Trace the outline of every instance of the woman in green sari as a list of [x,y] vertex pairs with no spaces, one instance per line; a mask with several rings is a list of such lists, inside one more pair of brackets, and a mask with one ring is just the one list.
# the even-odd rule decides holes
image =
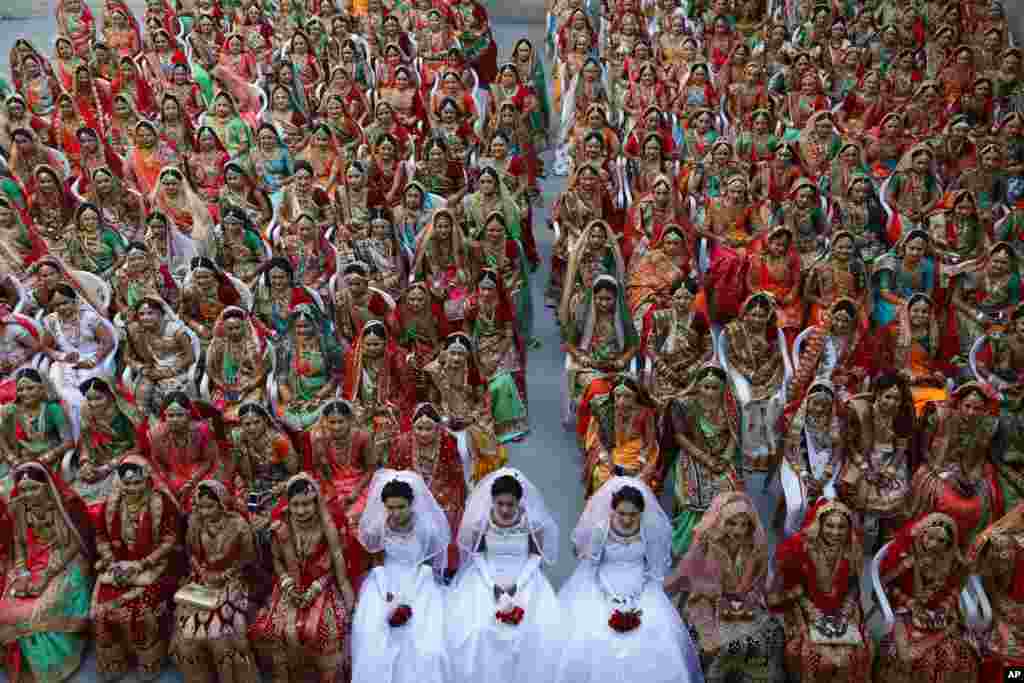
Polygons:
[[78,207],[74,224],[66,234],[64,259],[70,268],[86,271],[106,278],[118,264],[126,249],[126,244],[122,236],[103,222],[99,209],[95,205],[86,203]]
[[33,462],[22,465],[15,470],[11,509],[15,524],[13,563],[0,603],[0,644],[6,647],[7,676],[15,682],[29,677],[37,683],[60,683],[73,675],[80,665],[87,646],[93,580],[92,567],[94,552],[87,510],[81,499],[58,477],[41,464]]
[[699,371],[692,386],[669,403],[662,423],[662,449],[664,466],[673,468],[674,483],[673,556],[682,556],[689,549],[694,529],[717,495],[727,491],[742,491],[743,481],[737,467],[740,462],[740,433],[737,407],[725,373],[721,368],[709,364]]
[[81,412],[81,432],[78,444],[78,465],[63,468],[64,479],[89,506],[98,505],[104,501],[111,492],[117,479],[117,465],[124,454],[135,449],[138,444],[137,428],[141,422],[142,416],[131,395],[114,389],[105,378],[95,377],[83,383],[80,389],[86,400]]
[[239,114],[237,104],[230,93],[222,91],[214,97],[209,111],[205,112],[200,118],[199,125],[212,128],[224,145],[232,160],[245,158],[248,154],[253,145],[253,138],[252,131]]
[[545,73],[543,59],[539,58],[534,47],[530,41],[525,37],[518,40],[513,47],[512,60],[524,84],[532,90],[531,94],[537,99],[537,105],[528,117],[529,125],[534,138],[535,149],[546,149],[548,145],[549,125],[551,118],[551,107]]
[[277,411],[287,424],[297,430],[309,428],[316,420],[323,402],[334,396],[337,389],[341,363],[340,352],[321,311],[312,304],[302,303],[292,309],[287,330],[279,344],[278,352],[277,377],[278,396]]
[[[53,386],[34,368],[23,368],[15,374],[16,397],[14,402],[0,407],[0,451],[4,464],[0,465],[3,475],[8,474],[8,469],[29,461],[37,461],[49,466],[58,466],[63,455],[75,447],[70,420]],[[0,486],[0,491],[9,490],[11,481],[5,480]]]

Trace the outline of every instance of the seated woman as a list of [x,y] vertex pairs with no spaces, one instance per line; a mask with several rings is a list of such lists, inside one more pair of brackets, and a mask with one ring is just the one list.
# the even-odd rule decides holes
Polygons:
[[[68,415],[52,384],[33,368],[23,368],[14,374],[16,393],[13,402],[0,406],[0,444],[6,464],[0,468],[4,475],[8,474],[10,468],[31,461],[39,462],[57,471],[65,454],[72,450],[76,443]],[[0,488],[9,492],[12,481],[6,477]]]
[[6,587],[0,602],[0,640],[9,650],[8,668],[13,672],[29,672],[35,680],[59,683],[74,675],[81,664],[88,642],[90,607],[93,590],[93,571],[94,553],[92,529],[84,504],[60,478],[38,463],[25,463],[16,468],[10,507],[16,531],[13,537],[13,565],[6,578]]
[[170,271],[143,242],[130,242],[125,249],[125,257],[121,265],[114,270],[110,281],[113,297],[111,308],[123,318],[133,313],[138,303],[144,298],[158,298],[172,305],[177,303],[179,296],[179,287]]
[[619,237],[605,220],[594,220],[585,225],[577,238],[570,237],[572,245],[568,250],[568,262],[564,275],[560,306],[558,313],[560,321],[564,323],[567,312],[578,308],[598,279],[602,276],[609,276],[623,285],[627,284],[626,264],[618,244]]
[[313,304],[304,303],[293,307],[287,331],[275,347],[277,355],[276,367],[277,401],[276,410],[288,425],[297,430],[308,428],[316,419],[321,406],[325,400],[334,396],[337,390],[341,364],[341,352],[321,311]]
[[42,320],[44,351],[52,361],[49,373],[62,396],[69,404],[73,419],[77,421],[78,412],[83,402],[83,397],[79,389],[83,382],[93,377],[111,375],[111,369],[106,361],[116,349],[117,344],[112,325],[98,314],[89,304],[82,300],[70,285],[59,283],[50,299],[49,312]]
[[335,399],[327,402],[323,407],[317,420],[307,432],[302,446],[305,450],[302,469],[312,474],[324,494],[332,498],[334,506],[340,507],[345,516],[345,526],[349,533],[354,533],[367,500],[368,486],[379,464],[374,454],[371,435],[356,422],[353,406],[348,401]]
[[999,426],[999,403],[977,382],[967,382],[957,388],[945,403],[929,404],[920,422],[923,462],[917,467],[912,480],[909,511],[912,518],[933,512],[948,514],[956,522],[962,548],[968,547],[985,528],[1004,514],[1004,504],[996,469],[989,454],[998,450],[997,433]]
[[976,340],[987,333],[997,331],[1005,325],[1010,315],[1021,302],[1022,298],[1019,258],[1012,246],[1002,241],[988,249],[987,256],[962,273],[954,282],[952,301],[952,307],[946,320],[958,344],[957,353],[963,358],[968,357]]
[[518,470],[503,467],[480,481],[469,500],[457,536],[464,568],[456,586],[449,592],[446,616],[446,640],[451,661],[452,683],[474,683],[482,678],[498,683],[550,678],[552,670],[559,658],[563,641],[561,607],[541,566],[556,563],[558,548],[558,527],[534,485]]
[[160,415],[153,423],[143,444],[143,453],[156,469],[158,474],[166,481],[181,506],[187,509],[197,484],[201,481],[213,477],[229,482],[229,474],[226,470],[222,457],[223,428],[218,413],[213,420],[204,418],[214,417],[212,407],[190,400],[183,392],[173,392],[165,398]]
[[923,680],[978,680],[978,657],[970,642],[960,610],[959,597],[967,572],[962,555],[956,522],[945,514],[933,513],[904,525],[888,549],[879,567],[879,572],[887,597],[896,616],[895,626],[888,631],[880,642],[878,676],[887,682],[900,683]]
[[747,494],[739,492],[723,492],[716,497],[694,531],[692,544],[666,582],[666,589],[671,595],[685,589],[689,592],[683,607],[683,615],[695,631],[704,664],[705,680],[724,681],[736,677],[762,681],[783,681],[782,657],[785,640],[783,625],[766,608],[767,577],[769,568],[769,549],[767,537],[753,502]]
[[469,266],[461,232],[453,212],[445,207],[435,212],[431,221],[417,239],[415,260],[411,273],[414,278],[427,282],[434,299],[442,303],[449,320],[462,320],[466,288],[469,283]]
[[255,403],[244,403],[239,410],[239,425],[229,431],[227,445],[230,450],[230,462],[226,464],[236,497],[249,511],[251,520],[258,534],[269,526],[270,514],[283,496],[285,491],[285,482],[300,470],[303,464],[302,459],[284,425],[277,422],[263,406]]
[[973,542],[965,558],[971,573],[980,576],[988,599],[993,608],[992,622],[987,632],[980,634],[980,651],[981,659],[978,680],[997,680],[1006,668],[1024,666],[1024,654],[1021,653],[1017,638],[1022,628],[1020,607],[1024,599],[1020,582],[1022,554],[1021,534],[1024,529],[1024,506],[1018,505],[997,521],[986,528]]
[[[410,419],[411,429],[402,433],[396,441],[389,467],[396,470],[410,471],[424,478],[431,494],[443,512],[450,528],[458,530],[465,510],[472,479],[464,469],[456,440],[448,431],[444,420],[432,403],[421,403],[415,408]],[[453,543],[447,550],[447,571],[445,578],[451,578],[460,565],[458,549]]]
[[805,303],[801,296],[802,274],[801,256],[793,230],[786,225],[780,225],[766,235],[763,241],[748,252],[747,290],[751,292],[765,292],[774,298],[777,326],[786,336],[787,346],[791,344],[802,328],[805,315]]
[[[372,483],[369,500],[358,530],[359,543],[374,557],[375,565],[361,591],[353,622],[352,637],[353,681],[373,680],[382,671],[391,671],[391,683],[442,683],[446,680],[447,654],[444,641],[444,596],[438,584],[448,570],[448,549],[452,533],[448,518],[422,477],[416,473],[387,469],[378,473]],[[407,635],[403,628],[413,616],[418,618],[408,626],[413,631]]]
[[943,196],[939,178],[934,170],[935,156],[931,147],[920,142],[904,154],[894,173],[885,184],[882,200],[891,212],[887,229],[889,240],[893,242],[899,241],[902,235],[910,231],[925,227],[926,218]]
[[566,384],[563,408],[563,423],[568,429],[575,423],[581,436],[587,432],[585,422],[590,420],[585,409],[589,396],[607,392],[609,388],[608,376],[626,369],[638,349],[638,340],[631,321],[626,311],[619,283],[610,275],[601,275],[595,279],[594,284],[575,307],[566,307],[560,319],[563,344],[566,351]]
[[855,514],[839,501],[822,500],[809,511],[801,530],[784,541],[776,551],[776,575],[767,600],[772,609],[782,613],[785,627],[785,661],[789,672],[799,672],[802,683],[858,683],[871,680],[873,647],[862,610],[859,580],[863,565],[863,541]]
[[781,437],[778,424],[784,407],[787,388],[792,373],[784,334],[777,324],[775,298],[765,292],[757,292],[748,297],[741,308],[740,317],[725,326],[719,340],[719,361],[727,373],[741,411],[743,461],[742,470],[760,472],[771,470],[778,455]]
[[654,363],[647,389],[659,407],[663,407],[681,392],[690,387],[694,371],[712,360],[715,354],[713,337],[705,316],[692,310],[697,288],[696,282],[689,278],[677,284],[666,307],[648,312],[643,322],[643,345],[646,358]]
[[840,498],[850,507],[863,515],[867,532],[876,539],[880,534],[884,538],[905,521],[907,497],[910,489],[911,465],[915,422],[911,394],[906,381],[897,373],[889,372],[878,377],[871,385],[870,392],[856,396],[845,407],[846,416],[841,433],[844,460],[836,485]]
[[869,273],[862,253],[858,253],[858,243],[854,234],[845,230],[836,230],[831,236],[828,249],[824,256],[811,264],[804,278],[802,297],[809,306],[808,320],[811,325],[824,323],[823,317],[839,299],[849,299],[855,303],[858,322],[865,329],[868,324],[868,306],[870,293],[868,287]]
[[191,370],[198,359],[186,326],[162,299],[147,296],[139,300],[134,309],[133,315],[125,327],[122,361],[129,371],[128,387],[134,394],[138,407],[150,416],[158,414],[165,396],[174,391],[194,392]]
[[226,308],[243,304],[242,294],[235,282],[222,271],[209,258],[197,258],[193,260],[189,274],[185,281],[178,307],[178,313],[183,321],[198,337],[202,350],[206,351],[213,337],[217,320]]
[[481,372],[471,339],[465,333],[453,333],[444,341],[442,353],[422,370],[428,379],[427,397],[445,419],[446,426],[457,439],[467,484],[477,481],[507,461],[507,452],[495,435],[493,397],[487,382]]
[[742,491],[744,486],[740,471],[741,461],[739,416],[734,398],[724,371],[717,366],[706,364],[695,375],[687,390],[670,399],[666,407],[662,424],[661,448],[664,471],[671,468],[674,476],[674,506],[672,555],[678,557],[686,553],[691,544],[693,531],[717,495],[725,491]]
[[[283,498],[275,509],[271,529],[275,580],[272,595],[247,630],[254,647],[270,654],[274,680],[289,680],[292,673],[297,677],[306,669],[314,669],[320,681],[330,681],[349,668],[346,656],[351,619],[355,606],[355,596],[348,572],[345,553],[348,537],[313,477],[304,472],[287,479]],[[295,633],[303,633],[304,637],[296,638]]]
[[823,322],[808,327],[797,339],[792,354],[794,369],[793,381],[788,388],[788,401],[799,400],[815,380],[831,383],[842,401],[864,391],[867,383],[882,370],[892,367],[891,343],[885,330],[875,330],[869,333],[860,317],[857,302],[841,297],[823,315]]
[[97,651],[97,668],[101,675],[112,677],[127,674],[133,664],[137,666],[142,680],[153,680],[160,674],[166,657],[171,631],[172,599],[178,584],[178,565],[176,553],[180,545],[180,510],[174,496],[155,473],[147,459],[130,452],[118,461],[113,473],[114,483],[96,518],[97,586],[90,616],[94,623]]
[[339,338],[351,345],[367,323],[373,320],[386,320],[395,303],[389,300],[390,296],[370,286],[369,281],[370,270],[368,265],[361,261],[355,261],[343,267],[334,285],[334,289],[331,293],[333,299],[335,330]]
[[479,365],[481,377],[488,384],[494,429],[500,443],[521,440],[529,431],[526,397],[526,358],[523,339],[519,336],[515,310],[500,275],[496,270],[484,269],[480,273],[476,291],[468,297],[465,310],[465,325],[469,332]]
[[221,223],[214,228],[209,244],[208,255],[224,272],[237,278],[244,283],[253,283],[267,258],[267,246],[259,232],[253,224],[250,215],[244,210],[235,206],[228,206],[221,215]]
[[933,297],[939,287],[937,265],[929,234],[922,230],[913,230],[905,235],[895,246],[893,251],[879,257],[874,264],[872,279],[874,283],[873,321],[878,328],[892,323],[898,316],[900,310],[914,293]]
[[610,382],[610,391],[592,398],[589,405],[591,417],[583,443],[585,458],[583,471],[586,496],[592,495],[613,476],[620,475],[639,478],[655,490],[660,490],[662,466],[656,426],[657,408],[647,393],[631,375],[619,374]]
[[238,408],[245,402],[266,403],[266,381],[273,368],[273,349],[250,315],[240,308],[231,306],[223,311],[218,319],[206,356],[206,373],[209,395],[213,405],[223,412],[224,419],[230,422],[236,421]]
[[894,366],[909,383],[912,393],[916,412],[920,416],[927,402],[946,400],[948,379],[954,375],[955,371],[952,361],[957,351],[956,339],[942,328],[938,318],[939,312],[930,298],[923,294],[913,294],[902,308],[897,318],[885,329],[886,341],[891,344],[891,354]]
[[115,487],[117,466],[126,453],[138,451],[143,417],[134,403],[133,397],[104,379],[98,377],[87,380],[80,389],[86,400],[81,413],[81,433],[78,441],[77,466],[68,462],[62,470],[62,477],[90,507],[90,514],[103,502]]
[[956,190],[943,199],[934,212],[926,218],[926,227],[929,232],[937,255],[944,263],[956,265],[964,262],[984,258],[989,245],[989,235],[994,227],[992,221],[980,218],[978,204],[974,193],[966,190]]
[[692,254],[687,233],[677,224],[673,223],[666,226],[643,254],[634,258],[630,265],[626,281],[628,305],[635,329],[643,331],[646,327],[645,322],[659,311],[671,308],[673,293],[682,282],[689,277]]
[[363,325],[345,359],[341,397],[348,401],[355,412],[357,423],[371,435],[374,454],[379,462],[389,462],[389,455],[393,440],[399,433],[402,417],[409,404],[408,398],[414,393],[406,384],[409,379],[405,355],[394,342],[393,336],[381,320],[370,320]]
[[215,677],[221,681],[255,680],[258,674],[247,636],[248,631],[249,589],[246,579],[246,570],[256,559],[254,537],[248,520],[233,507],[233,499],[223,483],[208,479],[198,482],[192,495],[185,542],[189,565],[189,573],[183,585],[175,594],[175,629],[170,645],[171,654],[187,683],[200,683]]
[[610,681],[638,676],[653,683],[690,683],[703,680],[700,660],[686,626],[665,592],[663,580],[671,568],[671,526],[654,493],[639,479],[617,476],[603,486],[589,501],[573,533],[574,548],[579,559],[577,568],[559,595],[573,626],[554,680],[560,683],[580,681]]
[[317,224],[310,214],[302,213],[295,222],[282,229],[274,246],[276,253],[285,258],[292,264],[297,282],[313,291],[326,293],[331,277],[336,273],[337,257],[336,252],[323,233],[323,228]]
[[68,227],[64,240],[61,256],[70,268],[86,271],[108,279],[111,271],[123,258],[125,243],[124,238],[102,222],[99,209],[91,204],[81,204],[77,210],[74,223]]

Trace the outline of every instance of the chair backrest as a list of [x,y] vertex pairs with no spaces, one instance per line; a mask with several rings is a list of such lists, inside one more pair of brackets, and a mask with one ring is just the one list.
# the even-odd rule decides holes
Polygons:
[[106,319],[109,310],[112,298],[112,291],[110,285],[98,276],[87,271],[77,270],[71,270],[70,273],[85,291],[90,300],[90,303],[94,302],[102,308],[98,313]]

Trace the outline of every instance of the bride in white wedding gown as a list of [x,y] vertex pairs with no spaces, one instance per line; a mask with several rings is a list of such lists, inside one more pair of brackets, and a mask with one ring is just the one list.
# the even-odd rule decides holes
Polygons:
[[703,677],[698,654],[686,628],[662,586],[671,564],[671,523],[647,485],[633,477],[615,477],[604,484],[589,500],[572,537],[580,564],[559,595],[572,631],[555,679],[559,683],[619,683],[623,681],[642,681],[646,683],[702,683]]
[[468,502],[457,537],[462,556],[462,569],[449,593],[446,620],[447,640],[453,683],[543,683],[551,680],[564,643],[561,607],[549,581],[542,571],[542,564],[552,564],[557,560],[558,527],[536,489],[517,469],[503,468],[480,480]]
[[383,554],[383,564],[374,568],[366,578],[360,592],[352,628],[353,683],[446,683],[443,592],[437,581],[447,567],[447,549],[452,535],[447,518],[431,494],[420,475],[414,472],[385,469],[377,472],[371,484],[368,501],[358,529],[358,539],[371,555]]

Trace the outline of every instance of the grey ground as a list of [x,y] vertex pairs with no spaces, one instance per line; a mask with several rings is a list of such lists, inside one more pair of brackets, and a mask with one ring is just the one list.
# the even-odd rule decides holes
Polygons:
[[[545,264],[534,277],[533,290],[536,307],[535,331],[544,346],[530,353],[528,365],[529,404],[532,432],[524,443],[513,446],[510,452],[510,464],[521,469],[539,488],[560,525],[562,544],[559,563],[547,573],[557,589],[571,573],[574,565],[569,537],[583,506],[581,474],[582,459],[572,433],[564,430],[560,422],[563,362],[558,332],[550,309],[543,308],[543,286],[546,281],[553,235],[547,228],[548,208],[565,186],[565,179],[552,177],[542,182],[544,209],[535,212],[535,233]],[[484,3],[491,8],[500,61],[504,60],[515,41],[526,34],[537,48],[543,45],[542,7],[538,0],[521,3],[502,0]],[[9,49],[16,38],[25,37],[45,51],[50,52],[54,34],[53,19],[48,17],[0,22],[0,68],[7,74]],[[762,495],[762,477],[749,482],[763,520],[768,526],[775,510],[768,497]],[[1005,5],[1018,37],[1024,28],[1024,4],[1010,2]],[[90,657],[72,680],[89,683],[97,680],[94,657]],[[183,679],[179,672],[168,669],[160,679],[161,683],[177,683]],[[139,0],[129,0],[129,5],[139,13],[145,4]],[[95,15],[99,17],[100,3],[92,0]],[[6,683],[7,677],[0,671],[0,683]],[[553,166],[548,158],[548,170]],[[126,682],[135,683],[131,676]]]

